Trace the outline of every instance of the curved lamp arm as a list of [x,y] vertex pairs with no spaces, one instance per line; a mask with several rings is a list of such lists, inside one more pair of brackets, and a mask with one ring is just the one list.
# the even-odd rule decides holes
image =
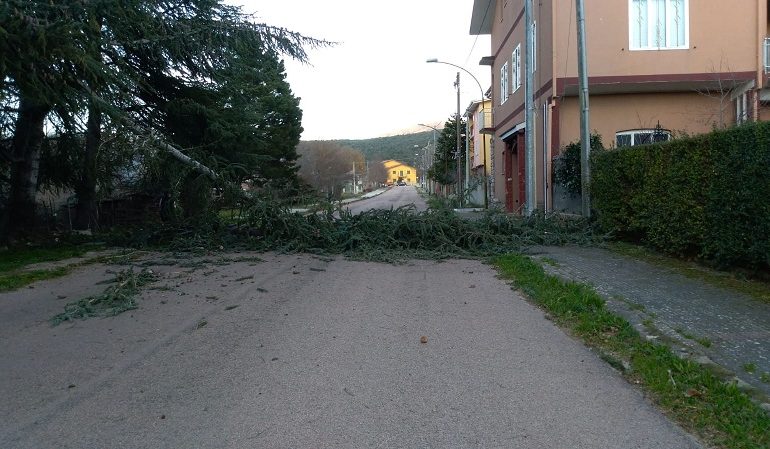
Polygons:
[[463,71],[469,75],[477,84],[480,90],[481,96],[481,101],[483,102],[485,98],[484,92],[480,82],[471,72],[464,68],[458,65],[451,63],[439,60],[435,58],[426,59],[426,63],[437,63],[449,65],[459,69]]

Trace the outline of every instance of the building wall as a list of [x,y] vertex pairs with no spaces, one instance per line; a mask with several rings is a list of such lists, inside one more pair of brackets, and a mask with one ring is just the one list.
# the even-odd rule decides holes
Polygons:
[[770,37],[770,1],[758,0],[757,10],[758,33],[757,37],[761,43],[758,53],[758,79],[761,81],[757,88],[770,88],[770,78],[769,74],[764,73],[764,55],[763,46],[764,38]]
[[[590,76],[631,76],[665,74],[736,72],[756,72],[758,39],[761,34],[757,17],[765,0],[731,0],[728,7],[717,8],[709,0],[689,0],[689,50],[629,50],[629,0],[594,0],[585,2],[587,50],[590,61]],[[554,69],[557,77],[577,77],[576,38],[576,22],[573,8],[562,8],[555,9],[555,22]]]
[[[523,85],[514,93],[511,86],[505,101],[501,103],[501,69],[507,62],[509,77],[511,72],[512,54],[517,45],[521,45],[521,57],[525,59],[524,49],[523,0],[499,0],[494,2],[495,10],[491,34],[492,52],[494,56],[494,62],[491,68],[492,76],[492,103],[495,131],[492,144],[493,150],[491,155],[494,168],[494,185],[493,198],[505,204],[506,192],[506,180],[504,172],[504,158],[505,144],[499,137],[508,129],[523,121]],[[509,80],[509,87],[513,83]]]
[[[493,113],[495,129],[492,154],[494,171],[494,197],[504,204],[506,195],[506,183],[513,183],[512,190],[518,199],[518,184],[516,175],[511,179],[507,179],[504,172],[505,162],[505,144],[500,137],[524,122],[524,69],[526,58],[526,40],[524,20],[524,5],[523,0],[496,1],[495,17],[492,27],[492,52],[495,57],[492,67]],[[538,208],[544,205],[546,188],[544,182],[550,178],[550,144],[543,139],[543,105],[550,105],[550,96],[553,84],[553,62],[551,49],[554,41],[552,2],[534,2],[533,18],[536,22],[535,46],[536,69],[534,73],[535,112],[536,179]],[[516,46],[520,46],[521,69],[521,85],[515,92],[513,89],[513,80],[511,74],[512,54]],[[509,82],[509,95],[505,102],[500,102],[501,87],[500,83],[501,67],[508,62]],[[519,173],[518,160],[513,160],[513,174]],[[550,124],[546,124],[546,133],[550,137]],[[514,208],[518,207],[514,200]]]
[[[602,136],[605,147],[614,146],[616,132],[634,129],[655,128],[659,121],[662,128],[669,130],[675,135],[707,133],[716,127],[732,126],[735,122],[735,108],[729,96],[713,96],[692,92],[687,93],[620,94],[616,95],[598,95],[590,97],[590,128]],[[580,111],[578,97],[565,97],[559,101],[559,149],[580,139],[579,115]]]
[[[471,142],[472,150],[471,165],[472,169],[481,168],[485,163],[489,172],[491,161],[491,136],[480,132],[481,124],[477,123],[478,114],[480,113],[478,103],[475,109],[471,111],[468,117],[468,122],[471,129]],[[491,100],[485,100],[482,111],[485,116],[485,120],[489,121],[492,117],[491,110]],[[484,146],[486,140],[486,159],[484,159]]]
[[[592,0],[585,3],[591,98],[591,128],[601,133],[606,146],[614,145],[616,131],[655,127],[660,120],[661,127],[677,133],[697,134],[735,123],[735,103],[728,92],[731,87],[755,80],[758,88],[769,82],[761,67],[763,38],[770,34],[767,0],[733,0],[728,8],[716,8],[708,0],[688,0],[688,48],[672,50],[630,50],[630,0]],[[538,208],[551,205],[551,160],[563,146],[579,139],[577,84],[577,46],[574,2],[553,1],[534,2],[533,16],[537,23],[536,47],[537,69],[534,74],[535,112],[534,135]],[[506,179],[504,172],[506,144],[501,137],[524,122],[524,86],[525,36],[522,0],[498,0],[491,3],[495,7],[491,30],[493,112],[495,128],[491,154],[494,162],[494,198],[505,204],[506,183],[513,183],[512,190],[518,196],[518,159],[513,157],[513,179]],[[511,78],[512,51],[521,45],[521,86],[516,92],[509,86],[509,95],[501,105],[500,69],[506,63]],[[767,120],[769,115],[766,108],[759,108],[759,119]]]
[[770,121],[770,104],[761,104],[759,108],[759,119],[762,121]]

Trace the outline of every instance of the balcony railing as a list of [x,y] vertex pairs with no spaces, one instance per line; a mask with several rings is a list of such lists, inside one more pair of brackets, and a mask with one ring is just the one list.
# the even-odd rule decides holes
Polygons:
[[770,37],[766,37],[764,41],[764,69],[765,73],[770,73]]

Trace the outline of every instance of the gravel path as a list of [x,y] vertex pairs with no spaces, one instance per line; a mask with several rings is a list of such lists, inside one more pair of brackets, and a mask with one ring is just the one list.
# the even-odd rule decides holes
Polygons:
[[245,261],[187,269],[171,266],[154,267],[164,279],[155,284],[172,290],[146,290],[138,309],[113,318],[79,321],[53,328],[44,320],[61,310],[64,302],[101,288],[93,283],[109,277],[103,266],[84,267],[66,278],[38,283],[34,288],[0,295],[0,447],[9,448],[413,448],[697,448],[695,441],[667,420],[615,371],[543,317],[543,313],[520,298],[487,266],[477,261],[418,262],[396,266],[299,255],[265,255],[263,262]]

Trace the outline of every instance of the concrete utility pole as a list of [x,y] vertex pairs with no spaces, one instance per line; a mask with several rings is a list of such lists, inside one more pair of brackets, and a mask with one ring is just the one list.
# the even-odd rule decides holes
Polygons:
[[535,57],[533,53],[534,47],[532,0],[525,0],[525,31],[526,35],[525,54],[525,146],[526,169],[525,167],[525,186],[526,216],[532,215],[536,207],[536,186],[534,133],[534,78],[533,69]]
[[460,72],[457,72],[455,85],[457,89],[457,103],[456,126],[456,148],[457,170],[457,182],[456,193],[458,197],[460,207],[463,208],[463,195],[461,169],[461,149],[460,126]]
[[576,0],[577,30],[579,90],[579,99],[581,107],[580,123],[581,129],[581,179],[582,201],[582,215],[588,219],[591,215],[591,207],[589,185],[590,187],[590,153],[591,149],[590,140],[589,102],[588,76],[585,31],[585,19],[584,0]]

